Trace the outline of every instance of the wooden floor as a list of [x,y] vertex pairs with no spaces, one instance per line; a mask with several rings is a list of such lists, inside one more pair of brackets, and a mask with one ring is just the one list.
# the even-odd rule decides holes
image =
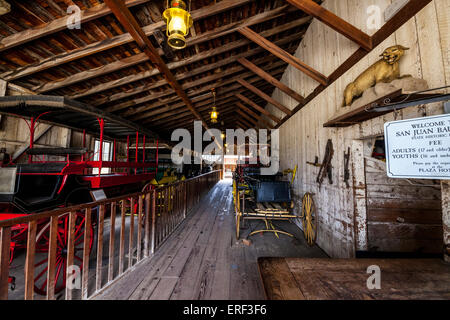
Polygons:
[[[450,265],[438,259],[313,259],[291,258],[263,258],[258,260],[265,291],[268,299],[277,300],[356,299],[441,299],[450,300]],[[367,282],[373,271],[368,275],[367,268],[374,265],[380,267],[380,289],[368,289]]]
[[[294,224],[286,222],[276,224],[295,235],[295,239],[281,234],[278,240],[274,234],[259,234],[251,237],[252,244],[248,247],[240,241],[236,241],[235,234],[234,213],[232,209],[231,180],[225,180],[218,183],[173,234],[151,258],[138,265],[136,269],[102,292],[96,299],[147,299],[264,299],[265,297],[257,262],[258,257],[316,257],[325,258],[326,256],[320,248],[307,246],[299,229]],[[242,239],[252,231],[259,222],[253,221],[243,232]]]

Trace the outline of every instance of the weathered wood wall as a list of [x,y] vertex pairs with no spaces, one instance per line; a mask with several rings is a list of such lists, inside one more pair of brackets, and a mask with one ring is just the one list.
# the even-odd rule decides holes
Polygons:
[[[379,55],[385,48],[395,44],[400,44],[411,48],[401,62],[401,73],[425,79],[431,88],[450,84],[450,38],[449,28],[450,2],[446,0],[434,0],[396,32],[284,124],[280,127],[280,153],[281,169],[291,168],[299,164],[299,173],[294,186],[296,196],[300,197],[306,192],[313,192],[319,213],[319,225],[318,244],[332,257],[353,257],[356,249],[367,248],[367,227],[364,223],[365,219],[364,205],[366,200],[361,190],[365,190],[363,175],[364,169],[363,144],[364,138],[382,135],[384,122],[395,119],[404,119],[443,113],[442,103],[429,104],[422,108],[412,107],[398,112],[395,117],[393,113],[346,128],[323,128],[323,123],[330,119],[341,106],[343,90],[347,84],[355,79],[365,68],[379,59]],[[329,75],[357,49],[357,45],[328,27],[319,21],[314,20],[296,52],[295,56],[325,75]],[[369,17],[367,9],[371,6],[379,6],[384,24],[383,11],[394,1],[388,0],[325,0],[323,6],[370,35],[376,33],[375,29],[369,30],[367,23]],[[320,190],[315,180],[319,169],[306,164],[306,161],[314,161],[315,156],[322,160],[327,139],[332,139],[335,152],[332,162],[333,168],[333,185],[325,181]],[[305,97],[312,92],[317,83],[290,65],[282,77],[282,81]],[[350,186],[353,179],[356,188],[346,187],[344,181],[344,152],[348,147],[352,147]],[[292,109],[296,106],[297,102],[277,89],[272,97]],[[281,116],[280,112],[272,106],[267,106],[273,114]],[[355,234],[355,220],[358,227]],[[356,217],[355,212],[361,215]]]
[[414,179],[410,180],[388,178],[386,172],[386,164],[382,161],[367,157],[365,161],[365,167],[367,215],[367,247],[368,251],[400,252],[441,253],[443,236],[442,227],[441,188],[439,181]]

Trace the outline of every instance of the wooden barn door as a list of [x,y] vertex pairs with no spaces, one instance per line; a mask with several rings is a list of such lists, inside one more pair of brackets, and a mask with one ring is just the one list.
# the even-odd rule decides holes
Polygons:
[[441,253],[443,244],[441,194],[441,189],[439,181],[432,180],[404,179],[391,179],[387,177],[385,162],[369,157],[364,157],[364,167],[366,183],[367,219],[367,242],[369,251],[390,252],[409,252],[432,253]]

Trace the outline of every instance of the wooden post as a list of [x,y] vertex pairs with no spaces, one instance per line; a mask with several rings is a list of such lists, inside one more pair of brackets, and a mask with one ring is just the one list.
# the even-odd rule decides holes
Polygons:
[[8,281],[9,271],[10,251],[11,229],[10,227],[4,227],[1,229],[0,244],[0,300],[8,300]]
[[121,200],[121,225],[120,234],[119,255],[119,274],[122,274],[124,270],[124,258],[125,238],[125,226],[126,228],[125,219],[126,215],[125,208],[125,199]]
[[73,276],[72,271],[73,271],[71,267],[74,265],[74,246],[75,238],[74,240],[75,232],[75,228],[76,212],[70,212],[69,215],[68,237],[67,244],[67,259],[66,270],[62,271],[66,273],[66,281],[65,300],[72,300],[72,284],[69,285],[69,279]]
[[100,290],[102,285],[102,265],[103,245],[103,241],[104,221],[105,205],[101,204],[99,207],[98,229],[97,246],[97,254],[96,275],[96,291]]
[[141,195],[139,195],[138,206],[138,222],[137,229],[138,227],[137,239],[137,251],[136,253],[137,261],[140,261],[141,259],[141,249],[142,229],[142,225],[143,205],[143,196]]
[[109,251],[108,275],[108,282],[112,281],[114,277],[114,260],[115,238],[115,230],[116,208],[116,202],[112,202],[111,205],[110,227]]
[[144,248],[144,256],[145,258],[149,256],[149,252],[150,248],[149,246],[150,242],[150,199],[150,193],[146,193],[145,196],[145,223]]
[[58,222],[58,216],[52,216],[50,220],[50,234],[49,241],[48,260],[47,283],[47,300],[55,300],[55,274],[56,254],[57,244]]
[[184,209],[183,217],[186,218],[187,214],[187,182],[184,182],[183,184],[184,194],[184,198],[183,196],[184,202],[184,206],[183,211]]
[[152,206],[151,211],[152,217],[151,221],[152,225],[151,232],[151,253],[154,254],[155,250],[156,224],[156,190],[155,188],[152,192]]
[[35,263],[34,265],[35,257],[35,249],[36,239],[37,221],[35,220],[28,223],[27,249],[26,255],[25,270],[25,287],[24,300],[33,300],[34,296],[34,271]]
[[88,299],[88,288],[89,268],[90,242],[93,235],[91,233],[91,226],[92,222],[91,217],[92,217],[91,208],[87,208],[85,212],[85,224],[83,254],[83,259],[82,282],[82,299]]
[[131,196],[130,207],[130,218],[129,237],[128,257],[128,268],[131,268],[133,263],[133,252],[134,232],[134,226],[135,202],[135,198]]
[[450,180],[441,180],[442,205],[442,210],[443,232],[444,260],[450,264]]

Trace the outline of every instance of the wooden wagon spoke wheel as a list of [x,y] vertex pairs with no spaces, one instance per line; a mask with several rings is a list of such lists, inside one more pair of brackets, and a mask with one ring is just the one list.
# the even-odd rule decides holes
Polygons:
[[[58,219],[58,226],[56,243],[57,245],[56,251],[55,274],[55,294],[60,292],[65,289],[66,279],[67,257],[68,232],[69,220],[69,215],[67,214]],[[49,246],[50,223],[47,223],[37,235],[36,246],[35,282],[34,287],[35,292],[42,295],[47,295],[47,289],[48,254]],[[85,227],[85,215],[77,211],[76,216],[74,236],[74,264],[78,266],[82,269],[82,262]],[[91,237],[89,245],[89,253],[91,252],[93,244],[94,230],[91,224]]]
[[302,211],[301,220],[302,218],[303,231],[305,238],[310,246],[314,244],[316,239],[317,233],[317,216],[315,204],[311,193],[307,193],[303,196],[302,203]]

